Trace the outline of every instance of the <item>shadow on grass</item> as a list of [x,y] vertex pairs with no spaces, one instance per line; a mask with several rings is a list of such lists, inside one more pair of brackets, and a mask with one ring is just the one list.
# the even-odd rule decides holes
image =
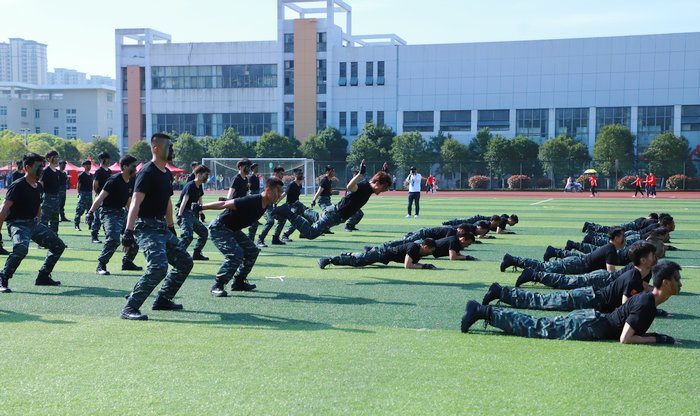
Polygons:
[[273,297],[261,296],[256,296],[248,294],[245,298],[261,298],[275,300],[284,300],[292,302],[326,303],[330,304],[349,305],[362,305],[375,304],[399,306],[415,306],[415,303],[397,302],[387,302],[374,299],[359,297],[350,297],[337,295],[313,296],[301,293],[296,293],[282,292],[284,293],[274,292],[256,291],[252,294],[258,293],[263,294],[268,293],[274,295]]
[[63,285],[55,287],[59,291],[47,292],[22,291],[17,293],[44,296],[68,296],[72,297],[74,296],[97,297],[113,297],[122,298],[129,293],[129,291],[90,286],[91,287]]
[[55,324],[71,324],[76,323],[72,321],[56,320],[51,320],[43,319],[41,316],[4,310],[0,310],[0,322],[41,322]]
[[658,317],[662,319],[675,320],[683,320],[696,319],[699,317],[698,316],[687,314],[681,313],[677,313],[669,312],[674,314],[670,317]]
[[371,277],[367,277],[367,279],[372,279],[376,281],[359,281],[351,284],[368,286],[381,285],[401,285],[424,286],[453,287],[467,290],[487,288],[491,284],[479,283],[467,283],[445,282],[435,282],[413,281],[390,279],[386,279]]

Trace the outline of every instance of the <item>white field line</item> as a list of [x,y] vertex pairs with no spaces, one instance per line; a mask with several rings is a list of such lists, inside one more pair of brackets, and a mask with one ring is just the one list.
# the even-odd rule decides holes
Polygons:
[[535,205],[546,202],[553,200],[555,198],[549,198],[551,199],[547,199],[540,201],[530,204],[531,205]]

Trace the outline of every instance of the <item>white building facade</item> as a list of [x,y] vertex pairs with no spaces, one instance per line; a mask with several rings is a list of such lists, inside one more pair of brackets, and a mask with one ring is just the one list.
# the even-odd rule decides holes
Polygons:
[[310,3],[278,0],[277,37],[276,41],[200,43],[172,43],[171,36],[151,29],[116,29],[118,140],[122,152],[157,131],[189,132],[197,136],[217,136],[231,126],[243,136],[253,139],[272,129],[301,140],[327,126],[336,126],[349,141],[356,137],[367,120],[386,125],[398,133],[416,130],[429,137],[445,132],[466,143],[484,126],[507,137],[528,136],[539,143],[563,133],[587,144],[590,150],[601,127],[608,124],[625,124],[636,136],[636,151],[641,154],[655,135],[667,131],[687,137],[693,149],[700,146],[700,33],[690,33],[575,39],[426,45],[409,45],[394,33],[359,36],[352,33],[352,8],[341,0],[327,0],[324,7],[308,7]]
[[0,43],[0,82],[14,82],[39,85],[47,84],[47,70],[48,64],[46,51],[48,45],[31,40],[26,40],[19,38],[10,38],[8,43]]

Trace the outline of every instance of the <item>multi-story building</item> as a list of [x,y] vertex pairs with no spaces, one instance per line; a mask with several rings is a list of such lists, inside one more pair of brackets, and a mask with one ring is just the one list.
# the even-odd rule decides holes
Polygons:
[[[573,39],[426,45],[410,45],[394,34],[359,36],[352,33],[352,8],[341,0],[326,0],[323,8],[302,1],[278,0],[276,41],[197,43],[172,43],[170,35],[150,29],[116,29],[118,134],[121,151],[157,131],[189,132],[198,136],[216,136],[232,126],[244,137],[256,138],[266,131],[275,130],[302,140],[328,125],[337,127],[349,140],[356,137],[364,123],[371,120],[388,126],[398,133],[416,130],[430,137],[444,131],[468,143],[483,126],[507,137],[522,135],[540,142],[563,133],[587,144],[590,150],[602,125],[617,123],[627,126],[636,137],[636,150],[641,153],[654,136],[666,130],[688,138],[693,148],[700,145],[700,33],[689,33]],[[335,19],[342,12],[345,19]]]
[[26,40],[19,38],[10,38],[8,43],[0,43],[0,82],[15,82],[29,84],[42,85],[47,83],[47,58],[46,49],[47,45],[30,40]]
[[94,86],[99,85],[114,87],[116,81],[112,78],[103,76],[93,75],[92,74],[88,80],[87,74],[73,69],[59,68],[55,68],[53,72],[48,72],[47,77],[47,84],[50,85],[84,85],[82,86],[90,85]]

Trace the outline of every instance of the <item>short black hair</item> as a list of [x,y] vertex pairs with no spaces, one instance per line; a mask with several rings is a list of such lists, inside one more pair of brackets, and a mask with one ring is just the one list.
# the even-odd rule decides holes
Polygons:
[[245,166],[251,167],[252,163],[248,158],[243,158],[237,162],[237,168],[240,169]]
[[624,235],[625,231],[624,227],[616,226],[610,229],[608,233],[609,240],[612,240],[617,237],[621,235]]
[[124,169],[124,166],[129,166],[138,160],[133,156],[128,154],[120,158],[119,163],[120,168]]
[[656,249],[655,245],[649,242],[645,241],[637,241],[629,247],[628,252],[628,257],[630,261],[632,261],[635,266],[639,266],[641,259],[645,257],[650,253],[655,253]]
[[475,241],[475,237],[474,235],[471,231],[467,230],[466,230],[464,234],[461,236],[463,237],[468,241]]
[[26,153],[23,159],[23,165],[24,167],[28,166],[32,166],[34,163],[39,162],[43,163],[45,158],[40,155],[33,152],[29,152],[27,153]]
[[154,133],[151,138],[150,143],[152,147],[159,144],[160,143],[167,140],[171,140],[170,136],[164,133]]
[[326,165],[325,170],[326,173],[331,172],[329,171],[334,170],[334,167],[330,165]]
[[483,220],[482,221],[478,221],[475,225],[477,226],[475,227],[481,228],[481,229],[486,231],[487,233],[489,230],[489,224],[487,221]]
[[421,245],[424,245],[429,248],[434,248],[436,247],[436,243],[434,239],[432,238],[427,238],[422,240]]
[[283,181],[275,177],[271,177],[266,180],[265,185],[266,189],[267,188],[277,187],[275,186],[283,187],[284,186]]
[[56,157],[58,156],[58,152],[55,150],[49,150],[45,155],[45,159],[48,159],[52,157]]
[[91,161],[86,159],[87,160],[84,160],[81,164],[81,166],[90,165],[91,167],[92,163]]
[[208,166],[204,165],[199,165],[194,169],[194,173],[197,174],[204,173],[202,172],[210,173],[210,169]]
[[491,218],[491,221],[499,221],[501,220],[501,216],[497,214],[493,214]]
[[660,217],[659,222],[662,226],[666,226],[671,225],[674,223],[674,219],[670,215],[668,216]]
[[657,239],[662,239],[666,237],[667,234],[668,236],[669,231],[667,228],[663,227],[655,227],[649,234],[648,238]]
[[295,180],[296,179],[298,179],[299,180],[304,178],[304,175],[302,170],[298,169],[294,171]]
[[195,161],[192,161],[191,163],[191,167],[195,167],[199,165],[199,162]]
[[665,260],[658,262],[652,269],[653,285],[656,289],[661,288],[663,280],[669,280],[674,278],[675,274],[681,270],[682,270],[681,266],[676,263],[672,261]]
[[286,170],[283,167],[278,165],[279,166],[274,167],[273,172],[276,173],[280,172],[284,172]]
[[660,219],[664,217],[670,216],[670,214],[668,213],[660,213],[657,217],[657,219]]
[[98,155],[98,160],[106,160],[110,159],[110,155],[105,150]]
[[517,224],[519,221],[518,216],[515,214],[511,214],[509,218],[513,221],[513,224]]
[[257,168],[258,168],[259,165],[256,163],[252,163],[250,167],[251,170],[253,170]]
[[657,219],[658,221],[659,215],[656,213],[653,212],[649,214],[648,217],[652,219]]
[[59,166],[64,166],[66,165],[66,161],[64,160],[62,160],[58,162]]

